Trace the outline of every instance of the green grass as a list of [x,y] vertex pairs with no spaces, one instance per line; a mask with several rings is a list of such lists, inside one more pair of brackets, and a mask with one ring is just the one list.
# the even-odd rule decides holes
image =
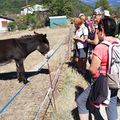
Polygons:
[[51,116],[51,120],[74,120],[72,114],[71,115],[72,109],[73,111],[76,107],[75,96],[75,92],[77,92],[76,87],[76,86],[80,86],[84,87],[86,86],[86,82],[80,74],[78,74],[75,70],[74,72],[71,68],[67,68],[63,71],[62,76],[59,80],[57,87],[56,98],[56,103],[57,111],[52,112]]

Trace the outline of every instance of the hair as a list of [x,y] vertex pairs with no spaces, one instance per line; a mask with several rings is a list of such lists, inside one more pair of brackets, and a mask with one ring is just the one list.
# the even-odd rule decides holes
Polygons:
[[120,34],[120,24],[119,22],[118,29],[118,34]]
[[101,31],[104,29],[104,32],[106,36],[113,36],[114,38],[116,29],[116,24],[115,20],[109,17],[107,18],[103,18],[98,24],[98,30]]
[[74,24],[76,18],[71,18],[70,21],[71,24]]
[[80,25],[84,22],[79,18],[75,18],[74,20],[74,24],[76,27],[80,27],[78,26]]

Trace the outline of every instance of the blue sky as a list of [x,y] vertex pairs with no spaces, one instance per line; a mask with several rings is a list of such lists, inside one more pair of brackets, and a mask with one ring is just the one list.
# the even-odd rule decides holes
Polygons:
[[[109,0],[109,4],[113,6],[120,6],[120,0]],[[95,5],[95,1],[97,0],[79,0],[90,5]]]

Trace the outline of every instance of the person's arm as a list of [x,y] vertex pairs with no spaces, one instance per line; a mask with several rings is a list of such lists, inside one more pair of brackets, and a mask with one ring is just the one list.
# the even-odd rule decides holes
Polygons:
[[78,41],[85,42],[88,38],[88,36],[86,35],[82,35],[84,36],[80,37],[76,35],[72,38],[76,41]]
[[100,66],[101,65],[101,61],[100,58],[93,54],[92,59],[91,65],[90,66],[88,70],[90,71],[92,75],[94,75]]
[[96,45],[100,42],[99,41],[97,33],[97,28],[95,31],[95,36],[94,40],[87,39],[87,42],[91,44]]
[[88,31],[87,27],[83,28],[82,29],[82,33],[81,37],[80,37],[76,35],[75,35],[73,39],[76,41],[80,41],[83,42],[87,41],[88,37]]

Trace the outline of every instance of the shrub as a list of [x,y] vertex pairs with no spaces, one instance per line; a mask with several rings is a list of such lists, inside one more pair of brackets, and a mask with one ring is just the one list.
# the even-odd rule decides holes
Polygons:
[[8,25],[8,30],[10,31],[14,31],[16,28],[16,23],[14,22],[10,22]]

